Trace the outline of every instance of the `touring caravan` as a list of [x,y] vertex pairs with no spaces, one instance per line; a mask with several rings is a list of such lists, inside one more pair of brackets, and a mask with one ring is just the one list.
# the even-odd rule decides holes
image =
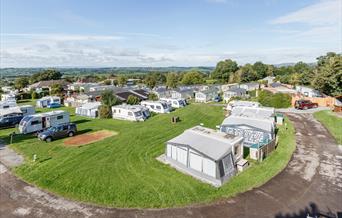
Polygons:
[[61,104],[61,98],[57,96],[46,96],[42,98],[37,100],[36,103],[36,107],[40,108],[49,107],[47,106],[53,103],[60,104]]
[[113,119],[117,119],[135,121],[143,121],[147,119],[150,115],[150,114],[149,110],[145,107],[140,105],[118,105],[112,107],[112,113]]
[[141,105],[146,107],[151,111],[157,113],[168,113],[172,111],[172,110],[171,106],[164,101],[143,101],[142,100]]
[[86,103],[78,107],[76,107],[75,112],[77,115],[91,117],[91,118],[95,118],[98,117],[98,112],[100,105],[101,107],[101,102],[88,102],[90,103]]
[[4,109],[12,107],[16,107],[17,105],[15,101],[0,101],[0,109]]
[[1,97],[1,101],[7,101],[16,102],[16,98],[15,94],[10,93],[8,94],[2,94]]
[[181,98],[161,98],[160,100],[167,102],[167,103],[172,105],[170,106],[173,108],[181,108],[186,106],[186,100]]
[[19,132],[23,134],[25,134],[39,131],[49,127],[55,126],[59,124],[65,123],[69,123],[70,121],[70,117],[69,113],[61,110],[57,110],[59,111],[54,111],[25,116],[21,121],[19,125]]
[[260,103],[256,102],[248,101],[232,101],[228,103],[226,109],[228,111],[233,111],[231,110],[235,107],[249,107],[256,108],[260,107]]

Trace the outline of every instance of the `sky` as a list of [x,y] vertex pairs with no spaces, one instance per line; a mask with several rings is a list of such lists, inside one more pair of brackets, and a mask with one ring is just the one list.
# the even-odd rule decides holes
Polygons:
[[147,67],[182,66],[215,66],[218,61],[231,58],[241,64],[259,61],[270,64],[289,63],[301,61],[308,62],[315,62],[316,58],[330,51],[342,53],[342,0],[0,0],[0,68],[10,67]]

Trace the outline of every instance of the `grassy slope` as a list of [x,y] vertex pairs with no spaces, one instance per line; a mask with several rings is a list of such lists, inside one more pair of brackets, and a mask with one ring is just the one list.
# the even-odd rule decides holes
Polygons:
[[[289,124],[289,131],[285,131],[281,128],[279,132],[281,139],[277,150],[268,158],[264,162],[257,164],[235,177],[221,188],[214,188],[209,185],[202,183],[167,166],[158,162],[155,158],[164,152],[166,141],[179,134],[185,129],[201,123],[212,128],[221,123],[223,116],[222,108],[205,105],[191,105],[170,114],[154,116],[145,122],[136,123],[114,120],[93,120],[72,115],[72,120],[79,123],[77,128],[82,131],[106,129],[118,131],[119,135],[105,139],[105,140],[78,148],[67,148],[62,145],[62,139],[48,144],[39,141],[35,138],[28,136],[16,138],[12,147],[26,156],[28,162],[16,169],[16,173],[24,179],[41,187],[70,198],[118,207],[169,207],[185,205],[190,203],[211,201],[220,197],[233,195],[264,183],[284,168],[290,158],[295,146],[294,142],[293,127]],[[180,116],[182,122],[175,124],[171,124],[170,119],[173,115]],[[0,137],[8,140],[7,134],[14,129],[0,130]],[[32,160],[33,154],[37,154],[39,160],[33,164]],[[70,108],[63,108],[72,112]]]
[[335,115],[334,115],[332,111],[324,110],[326,111],[321,111],[314,113],[314,117],[324,125],[330,132],[335,138],[338,144],[342,145],[342,118],[338,117]]

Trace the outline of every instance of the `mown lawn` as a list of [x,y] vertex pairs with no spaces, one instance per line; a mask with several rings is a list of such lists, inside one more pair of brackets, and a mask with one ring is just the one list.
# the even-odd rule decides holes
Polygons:
[[342,119],[341,117],[337,117],[332,111],[324,110],[326,111],[321,111],[314,113],[314,117],[324,125],[335,138],[338,144],[341,145],[342,145]]
[[[98,142],[80,147],[65,147],[62,140],[46,143],[38,141],[34,136],[16,137],[11,146],[26,157],[26,163],[15,169],[16,174],[25,180],[35,184],[40,187],[72,199],[115,207],[137,207],[141,208],[152,207],[156,208],[181,206],[194,203],[207,202],[223,197],[228,197],[260,185],[264,183],[283,169],[287,164],[295,148],[294,131],[292,124],[288,123],[288,130],[284,130],[282,126],[279,131],[280,142],[277,150],[263,162],[255,164],[244,172],[235,177],[221,188],[216,188],[200,182],[169,167],[157,161],[156,157],[164,152],[166,141],[181,133],[186,129],[201,123],[208,127],[214,128],[221,123],[224,118],[222,108],[203,104],[201,105],[190,105],[169,114],[156,115],[145,122],[135,123],[126,121],[91,119],[72,115],[72,120],[77,123],[79,131],[84,132],[105,129],[116,131],[120,134]],[[15,129],[0,130],[0,137],[8,141],[7,135]],[[178,115],[182,121],[176,124],[171,124],[170,120],[173,115]],[[31,158],[37,153],[38,160],[34,163]],[[69,111],[73,113],[73,108],[62,108]]]

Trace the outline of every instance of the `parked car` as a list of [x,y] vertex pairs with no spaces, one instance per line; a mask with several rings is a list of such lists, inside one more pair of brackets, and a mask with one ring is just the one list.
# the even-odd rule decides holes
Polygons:
[[295,103],[295,108],[297,109],[304,110],[312,108],[317,108],[318,106],[318,104],[316,103],[314,103],[309,100],[297,100]]
[[57,108],[61,107],[61,104],[57,103],[51,103],[46,107],[51,108]]
[[214,102],[218,102],[222,101],[222,98],[220,96],[216,96],[218,97],[215,97]]
[[23,115],[21,114],[14,114],[16,115],[1,116],[0,119],[0,128],[7,128],[14,127],[18,124],[19,124],[23,117]]
[[66,137],[71,137],[75,135],[77,131],[77,129],[76,124],[72,123],[66,123],[64,124],[60,124],[56,126],[52,127],[49,128],[44,131],[39,133],[38,135],[38,139],[43,141],[50,142],[53,140]]

